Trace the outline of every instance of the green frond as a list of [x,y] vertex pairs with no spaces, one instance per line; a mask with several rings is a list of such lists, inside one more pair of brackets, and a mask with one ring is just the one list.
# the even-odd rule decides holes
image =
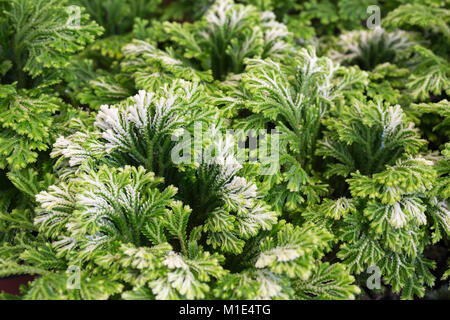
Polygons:
[[290,225],[286,225],[278,231],[275,237],[267,237],[260,243],[261,252],[255,264],[256,268],[267,268],[273,272],[279,274],[285,273],[290,277],[298,277],[302,279],[307,279],[311,274],[311,269],[314,259],[314,254],[327,247],[327,241],[331,240],[331,235],[327,231],[308,227],[301,228]]
[[450,65],[447,60],[435,54],[430,50],[421,46],[418,45],[414,46],[414,50],[417,54],[417,64],[414,71],[409,78],[407,86],[411,91],[412,96],[416,99],[423,100],[428,96],[429,92],[438,95],[444,92],[449,94],[450,88]]
[[153,0],[149,1],[137,0],[110,0],[106,1],[98,0],[71,0],[71,3],[84,7],[89,15],[100,25],[105,28],[105,35],[123,34],[132,30],[134,19],[139,17],[146,18],[152,15],[156,15],[157,10],[162,0]]
[[299,280],[294,282],[294,287],[299,297],[306,300],[314,299],[321,300],[343,300],[354,299],[356,294],[360,293],[360,290],[357,286],[353,285],[354,279],[351,275],[349,275],[344,265],[338,264],[320,263],[314,270],[310,278],[306,280]]
[[2,99],[0,103],[0,168],[23,169],[29,164],[35,162],[38,156],[38,151],[48,150],[48,141],[50,138],[50,129],[54,120],[52,115],[61,108],[62,102],[59,98],[42,93],[36,90],[21,90],[16,88],[16,83],[9,85],[0,85],[0,96]]
[[398,7],[387,15],[387,17],[383,20],[383,24],[390,27],[415,26],[438,33],[441,33],[450,40],[450,30],[448,26],[450,13],[448,9],[432,6],[420,4],[406,4]]
[[85,273],[81,272],[79,283],[81,288],[68,289],[68,283],[70,283],[70,274],[61,272],[57,273],[51,273],[37,278],[30,286],[23,298],[25,300],[105,300],[114,295],[121,292],[123,287],[119,283],[111,281],[104,277],[90,277]]

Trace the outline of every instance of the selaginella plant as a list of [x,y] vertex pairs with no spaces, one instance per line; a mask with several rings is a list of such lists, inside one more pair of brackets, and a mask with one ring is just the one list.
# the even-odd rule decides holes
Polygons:
[[431,5],[417,3],[419,4],[409,4],[403,5],[390,12],[383,23],[386,27],[393,28],[400,28],[406,30],[414,30],[420,34],[421,43],[415,45],[413,48],[416,58],[413,62],[414,68],[412,73],[408,80],[407,87],[410,91],[414,99],[422,101],[427,100],[430,92],[435,95],[449,94],[450,90],[450,65],[449,61],[450,57],[449,53],[450,45],[450,30],[448,26],[450,19],[450,11],[442,4],[435,4]]
[[[118,106],[101,106],[93,132],[80,132],[57,140],[52,155],[58,158],[56,166],[56,183],[35,197],[40,204],[34,223],[43,242],[34,248],[22,247],[21,253],[10,246],[2,247],[2,274],[29,272],[43,275],[24,292],[24,298],[106,298],[119,295],[123,298],[166,299],[238,298],[243,299],[268,298],[351,298],[358,291],[344,265],[319,262],[330,247],[333,236],[324,229],[311,224],[296,226],[277,220],[277,214],[262,200],[254,183],[239,175],[241,167],[229,149],[227,141],[211,133],[204,146],[213,155],[201,161],[177,164],[172,161],[173,139],[183,130],[194,130],[197,120],[213,125],[212,133],[219,130],[214,107],[210,107],[205,89],[200,85],[178,80],[153,93],[142,91],[132,99]],[[67,288],[68,268],[78,270],[81,280],[81,290],[73,291]]]
[[[402,96],[406,95],[410,98],[401,97],[403,104],[416,100],[427,100],[430,91],[435,95],[448,94],[450,78],[450,66],[448,60],[449,42],[450,38],[448,24],[450,11],[436,6],[427,6],[420,4],[409,4],[400,6],[388,14],[383,21],[383,27],[377,26],[370,30],[355,30],[341,34],[339,38],[337,48],[332,48],[330,54],[336,61],[350,65],[357,65],[362,69],[375,72],[372,76],[374,80],[373,89],[378,95],[382,91],[386,92],[385,97],[399,95],[398,90],[402,91]],[[398,97],[394,103],[401,102]],[[420,28],[411,29],[411,25]]]
[[438,163],[434,156],[421,153],[425,142],[420,137],[412,122],[410,123],[399,105],[392,106],[380,100],[373,101],[357,101],[341,110],[340,114],[333,118],[328,119],[328,132],[317,152],[329,160],[327,175],[335,177],[333,185],[333,198],[324,199],[320,205],[310,209],[305,218],[324,223],[341,241],[337,255],[353,273],[358,274],[366,271],[368,267],[377,267],[385,284],[391,285],[394,292],[401,292],[403,298],[411,298],[415,295],[420,297],[424,295],[426,286],[433,286],[434,276],[430,273],[436,264],[424,256],[424,251],[428,246],[448,237],[450,230],[450,213],[445,192],[436,192],[435,187],[438,176]]
[[[313,47],[299,50],[286,66],[268,59],[264,60],[258,59],[248,60],[248,66],[239,87],[227,88],[225,96],[217,99],[216,103],[221,105],[223,113],[235,119],[235,127],[245,131],[252,130],[275,128],[279,135],[279,160],[272,174],[259,177],[261,188],[266,191],[268,201],[279,211],[295,211],[309,204],[317,203],[328,189],[317,170],[317,162],[315,151],[322,127],[322,122],[332,107],[336,108],[347,96],[351,96],[355,88],[363,88],[367,81],[365,73],[355,68],[341,68],[329,59],[317,57],[316,52]],[[242,109],[252,114],[241,118]]]
[[22,169],[27,165],[35,161],[40,151],[47,150],[51,142],[55,137],[50,129],[55,121],[54,114],[59,111],[61,120],[65,120],[64,115],[68,113],[75,113],[58,96],[55,85],[61,82],[63,72],[74,53],[81,50],[103,31],[97,24],[88,20],[88,16],[80,10],[76,16],[71,16],[72,12],[66,1],[30,0],[9,0],[0,2],[0,10],[2,14],[0,20],[0,77],[0,168]]
[[279,59],[290,50],[291,46],[286,40],[289,36],[287,29],[283,24],[276,22],[273,13],[268,11],[259,11],[255,7],[236,4],[230,0],[225,0],[214,3],[201,19],[192,23],[164,22],[162,26],[164,32],[157,32],[162,38],[156,43],[151,41],[137,40],[123,48],[126,58],[123,64],[125,71],[130,72],[135,80],[137,87],[149,90],[156,88],[164,81],[179,78],[187,80],[210,82],[214,80],[222,81],[242,72],[245,67],[244,58],[266,58]]
[[72,5],[83,7],[91,17],[95,21],[105,29],[102,37],[90,45],[77,58],[73,60],[70,69],[74,74],[68,74],[67,79],[72,89],[72,99],[77,100],[84,104],[96,107],[100,106],[103,102],[90,101],[94,91],[98,99],[102,98],[106,103],[125,99],[136,92],[130,90],[123,78],[116,74],[120,71],[117,67],[118,62],[123,56],[121,52],[123,46],[130,42],[135,36],[135,29],[139,29],[143,19],[152,20],[159,18],[161,0],[110,0],[106,1],[100,0],[70,0]]
[[321,37],[325,37],[329,40],[333,38],[336,34],[340,34],[347,30],[356,30],[365,29],[369,22],[374,22],[375,16],[383,21],[385,17],[393,12],[401,20],[410,23],[414,21],[421,21],[423,26],[432,23],[433,27],[439,25],[438,28],[446,24],[438,19],[446,19],[445,12],[438,6],[444,6],[446,1],[422,0],[412,0],[413,4],[405,4],[405,0],[379,0],[375,1],[367,0],[343,0],[339,1],[321,0],[242,0],[242,2],[254,5],[262,10],[274,11],[278,21],[281,21],[287,25],[289,29],[295,36],[303,41],[310,41]]
[[105,1],[99,0],[70,0],[71,4],[84,7],[93,20],[94,20],[100,25],[105,28],[104,36],[106,37],[114,35],[123,35],[131,32],[136,18],[142,18],[149,19],[156,15],[158,8],[162,1],[163,0],[109,0]]
[[358,65],[362,70],[373,70],[377,65],[388,62],[397,63],[405,54],[404,52],[413,44],[408,38],[412,36],[403,31],[389,32],[378,26],[371,30],[361,30],[349,32],[341,35],[339,40],[339,51],[335,51],[331,52],[331,56],[336,60],[340,62],[345,62]]
[[40,0],[9,0],[0,2],[0,163],[0,241],[14,245],[33,244],[36,229],[33,225],[34,209],[36,205],[35,195],[52,183],[53,177],[49,172],[46,152],[59,135],[73,131],[88,118],[88,114],[67,104],[64,100],[63,77],[71,58],[102,32],[102,28],[90,21],[87,15],[82,11],[73,11],[66,1]]

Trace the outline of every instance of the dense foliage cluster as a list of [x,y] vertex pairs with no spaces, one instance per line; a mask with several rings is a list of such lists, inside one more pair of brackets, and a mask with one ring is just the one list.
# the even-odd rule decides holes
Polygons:
[[[107,0],[0,0],[0,278],[25,274],[37,276],[16,297],[2,292],[1,299],[360,299],[394,296],[409,299],[448,294],[448,256],[450,225],[450,13],[445,0],[384,1],[272,0]],[[368,6],[380,8],[380,25],[370,26]],[[185,138],[201,136],[200,141]]]

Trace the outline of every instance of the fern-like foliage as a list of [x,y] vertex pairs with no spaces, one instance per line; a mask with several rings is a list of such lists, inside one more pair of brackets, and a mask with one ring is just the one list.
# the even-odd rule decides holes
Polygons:
[[[58,149],[54,150],[55,155],[63,154],[73,165],[88,160],[92,154],[94,160],[116,166],[131,164],[136,166],[140,165],[162,177],[167,177],[167,183],[172,183],[180,189],[180,198],[191,206],[196,215],[195,220],[206,224],[203,230],[209,234],[208,243],[215,247],[221,245],[225,251],[240,252],[244,243],[239,237],[247,238],[255,234],[260,227],[267,228],[274,222],[274,215],[262,204],[258,203],[255,186],[237,175],[240,166],[227,149],[218,150],[212,159],[195,166],[191,164],[178,169],[171,159],[174,146],[173,135],[183,129],[194,130],[194,120],[203,121],[211,111],[205,110],[201,113],[201,104],[204,100],[199,86],[179,81],[164,89],[161,97],[142,91],[134,98],[135,104],[122,108],[103,106],[99,113],[96,124],[99,132],[94,132],[86,146],[76,146],[72,140],[60,139],[57,143]],[[73,137],[76,141],[84,136],[77,135]],[[237,217],[229,216],[233,212],[239,213]],[[220,163],[220,159],[225,159],[225,163]],[[220,144],[222,140],[214,142]]]
[[0,107],[2,118],[0,124],[2,129],[0,132],[0,168],[4,168],[9,167],[15,169],[22,169],[28,164],[34,162],[38,155],[38,151],[46,150],[48,147],[48,141],[50,138],[50,128],[53,122],[53,114],[58,111],[62,102],[60,99],[41,93],[37,90],[30,91],[18,90],[15,84],[9,85],[4,85],[0,87],[2,100]]
[[102,30],[97,24],[88,21],[88,17],[80,8],[79,16],[71,16],[70,7],[67,6],[67,1],[41,0],[36,1],[24,0],[11,0],[1,2],[4,14],[1,20],[2,28],[0,58],[2,62],[11,61],[11,68],[5,77],[14,81],[18,81],[20,88],[27,85],[27,75],[35,78],[50,69],[60,69],[67,66],[72,54],[83,49],[85,45],[93,41],[96,35],[101,34]]
[[302,298],[306,300],[316,299],[314,300],[346,299],[352,299],[354,295],[360,289],[351,284],[355,281],[352,276],[349,276],[345,269],[345,265],[339,264],[320,263],[314,270],[310,279],[306,281],[300,280],[294,283],[295,289]]
[[96,23],[88,21],[88,16],[80,9],[79,16],[72,17],[66,1],[47,1],[11,0],[0,3],[0,9],[3,13],[0,22],[0,62],[3,66],[0,84],[0,111],[2,118],[0,125],[0,168],[20,169],[35,161],[40,151],[46,150],[53,137],[49,129],[59,121],[53,115],[58,111],[62,114],[67,112],[68,107],[57,97],[57,93],[50,86],[60,82],[62,69],[67,67],[73,54],[81,50],[103,31]]
[[[336,265],[329,270],[333,269],[333,274],[324,275],[317,271],[317,267],[313,262],[318,258],[322,257],[324,250],[328,250],[328,245],[323,241],[331,239],[329,233],[308,224],[302,227],[295,227],[280,222],[260,244],[260,252],[253,255],[247,269],[237,274],[229,274],[219,281],[215,294],[224,299],[290,299],[294,298],[301,299],[315,295],[319,299],[331,298],[336,299],[351,298],[360,290],[352,284],[355,279],[345,271],[345,267]],[[329,267],[325,263],[323,267]],[[326,283],[330,284],[328,288]]]
[[450,12],[448,9],[440,8],[439,7],[422,4],[407,4],[400,6],[388,14],[387,18],[382,22],[386,25],[392,27],[398,27],[407,25],[412,26],[417,26],[421,28],[427,29],[437,33],[442,33],[449,41],[450,37],[450,30],[448,24],[450,20],[449,16]]
[[[370,266],[378,266],[386,283],[391,285],[393,290],[399,293],[402,289],[402,297],[411,299],[414,295],[423,296],[427,285],[431,286],[435,281],[429,270],[434,268],[434,263],[424,257],[425,246],[449,236],[449,214],[446,201],[435,196],[433,186],[437,178],[436,165],[432,160],[428,160],[418,153],[423,144],[412,124],[408,122],[399,105],[394,107],[376,101],[359,103],[347,109],[335,119],[329,121],[330,134],[321,144],[318,153],[326,157],[335,159],[329,166],[328,175],[347,177],[344,184],[336,182],[334,191],[343,198],[336,200],[327,200],[305,216],[312,217],[337,233],[343,242],[337,255],[350,268],[351,272],[360,273]],[[347,198],[345,184],[347,184],[351,198]]]
[[416,54],[416,66],[413,73],[411,75],[408,80],[407,86],[410,90],[413,97],[414,98],[422,101],[428,98],[429,94],[439,95],[444,93],[449,94],[450,92],[450,65],[449,61],[435,54],[430,50],[418,45],[414,47]]
[[[229,150],[227,139],[219,137],[217,125],[209,129],[209,138],[204,144],[213,157],[186,164],[172,163],[165,147],[182,128],[189,130],[195,120],[206,121],[204,116],[212,112],[198,101],[206,101],[204,87],[183,81],[177,81],[152,94],[142,91],[124,105],[102,107],[97,117],[96,130],[82,132],[57,140],[53,154],[58,159],[56,170],[59,180],[35,198],[41,204],[34,222],[40,236],[52,244],[46,258],[35,262],[32,255],[9,255],[4,264],[12,267],[19,260],[24,268],[41,268],[35,272],[43,275],[25,291],[25,298],[101,299],[119,295],[126,299],[161,299],[246,298],[296,298],[304,291],[294,281],[302,281],[302,286],[320,287],[320,279],[311,279],[316,262],[331,248],[332,234],[311,224],[299,227],[277,221],[276,215],[260,197],[255,184],[238,175],[241,167]],[[74,293],[63,284],[69,277],[64,271],[68,266],[78,266],[80,279],[89,279]],[[340,269],[341,275],[336,277],[336,287],[350,297],[359,290],[351,284],[353,278]],[[50,263],[50,255],[57,265],[49,270],[43,261]],[[246,247],[246,242],[254,243],[255,247]],[[325,295],[330,291],[323,287],[321,293]],[[240,284],[240,291],[236,292],[235,284]],[[329,297],[340,297],[330,292]]]
[[109,0],[105,1],[93,0],[71,0],[71,3],[77,5],[85,7],[88,14],[100,25],[105,28],[105,36],[124,34],[131,31],[134,23],[134,19],[139,18],[151,18],[156,12],[162,0],[153,0],[149,1],[139,0],[128,0],[124,1],[118,0]]
[[449,86],[449,70],[448,55],[449,49],[448,42],[450,38],[450,30],[448,26],[449,18],[449,10],[441,4],[441,6],[418,3],[406,4],[400,6],[388,14],[382,23],[388,28],[400,28],[408,30],[420,31],[424,39],[425,47],[422,43],[414,46],[415,60],[414,62],[415,66],[414,71],[409,78],[408,86],[414,99],[425,100],[429,94],[439,95],[445,92],[448,94]]
[[[436,103],[421,103],[412,105],[413,109],[417,111],[421,115],[429,113],[440,116],[438,124],[432,128],[433,133],[442,131],[442,136],[447,137],[450,129],[450,104],[448,100],[445,99]],[[440,196],[444,199],[449,198],[450,193],[448,172],[450,172],[449,161],[450,152],[449,151],[450,143],[448,142],[443,145],[441,149],[442,157],[437,160],[437,172],[439,176],[435,186],[436,190],[435,194]],[[445,138],[445,142],[449,138]]]
[[293,210],[305,203],[314,203],[318,201],[320,196],[327,192],[326,186],[314,172],[316,144],[321,130],[321,122],[332,106],[341,99],[345,99],[343,91],[363,86],[366,81],[364,74],[354,69],[343,70],[326,58],[318,58],[313,47],[299,51],[297,56],[290,62],[294,67],[287,68],[271,60],[250,60],[240,88],[231,92],[232,98],[227,96],[218,99],[217,103],[223,105],[223,111],[227,114],[238,116],[239,109],[248,109],[253,113],[248,117],[236,120],[236,126],[246,130],[275,128],[279,131],[280,149],[278,167],[273,168],[273,174],[266,175],[261,186],[269,195],[268,200],[279,210],[285,209]]
[[412,123],[407,122],[403,111],[399,105],[391,106],[379,100],[365,102],[355,101],[353,106],[341,109],[342,117],[338,120],[337,118],[328,120],[331,135],[335,137],[334,139],[327,138],[321,142],[321,148],[317,151],[320,155],[332,157],[338,159],[337,163],[329,165],[329,174],[345,176],[357,170],[364,174],[376,173],[384,170],[385,166],[394,164],[396,160],[405,153],[415,155],[426,142],[419,138],[418,134]]
[[[222,1],[216,1],[200,20],[193,23],[185,23],[167,22],[163,23],[164,40],[158,47],[146,41],[136,40],[124,48],[124,53],[127,58],[124,64],[125,70],[134,74],[135,81],[140,88],[148,89],[157,88],[163,79],[180,78],[188,80],[201,81],[224,80],[228,75],[241,73],[245,67],[244,58],[268,57],[279,58],[290,49],[289,44],[285,41],[289,34],[285,26],[275,21],[273,14],[269,12],[262,12],[251,6],[238,5],[229,0]],[[162,45],[163,50],[159,49]]]
[[[20,297],[0,293],[0,299],[273,299],[351,299],[395,294],[405,299],[436,296],[428,288],[440,287],[449,275],[445,253],[450,233],[450,178],[449,105],[450,81],[449,10],[443,0],[340,0],[197,0],[164,1],[160,0],[0,0],[0,277],[34,275],[35,279],[22,287]],[[373,291],[367,274],[380,275],[382,287]],[[371,27],[377,16],[378,5],[382,26]]]
[[250,3],[264,10],[270,10],[275,13],[279,21],[286,23],[290,31],[300,38],[310,40],[319,35],[333,35],[336,31],[362,29],[363,23],[370,16],[366,9],[372,5],[377,5],[381,6],[383,11],[388,11],[398,1],[379,1],[357,0],[329,1],[331,0],[308,0],[304,1],[294,0],[279,1],[273,0],[245,0],[245,2]]
[[162,14],[162,19],[167,20],[194,21],[202,17],[207,10],[214,4],[215,0],[180,0],[178,1],[174,1],[166,2]]
[[[435,51],[431,50],[419,43],[420,38],[417,34],[397,29],[393,31],[387,31],[379,26],[372,30],[359,30],[341,34],[338,41],[339,49],[332,49],[329,54],[336,61],[350,65],[356,65],[365,70],[375,71],[376,67],[388,62],[394,66],[389,67],[393,72],[403,76],[398,80],[403,80],[404,84],[400,86],[405,95],[410,95],[412,100],[425,100],[430,94],[439,95],[449,91],[449,66],[446,52]],[[386,91],[386,85],[392,86],[392,80],[383,84],[382,91]],[[410,72],[401,72],[405,68]],[[385,24],[392,28],[392,23]],[[376,94],[381,93],[378,89]],[[396,12],[392,11],[390,15]]]
[[402,57],[402,53],[413,44],[409,39],[411,37],[406,31],[386,32],[382,27],[376,27],[375,29],[367,31],[365,30],[353,31],[341,35],[339,41],[339,51],[334,50],[330,53],[333,58],[340,62],[345,62],[349,64],[355,64],[364,70],[371,70],[379,64],[387,62],[395,63]]

